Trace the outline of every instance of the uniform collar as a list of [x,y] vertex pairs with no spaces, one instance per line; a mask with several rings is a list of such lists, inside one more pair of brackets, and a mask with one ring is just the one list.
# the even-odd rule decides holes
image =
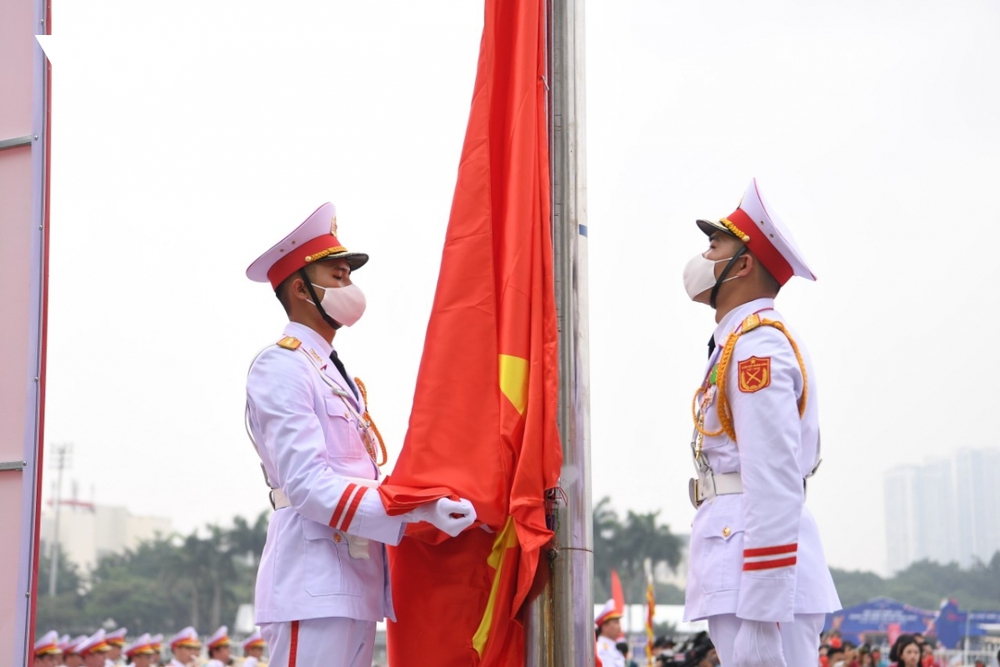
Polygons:
[[291,336],[300,340],[307,348],[311,348],[323,360],[328,360],[333,350],[331,344],[322,337],[319,333],[307,326],[296,322],[289,322],[282,333],[286,336]]
[[347,398],[360,408],[361,404],[354,393],[356,389],[352,386],[351,380],[341,375],[338,369],[328,362],[334,349],[318,332],[300,323],[289,322],[282,333],[286,336],[291,336],[300,340],[307,352],[314,353],[314,357],[321,366],[320,370],[349,393]]
[[774,310],[774,298],[760,298],[740,305],[730,311],[718,325],[713,334],[716,346],[720,348],[725,345],[727,338],[746,317],[761,310]]

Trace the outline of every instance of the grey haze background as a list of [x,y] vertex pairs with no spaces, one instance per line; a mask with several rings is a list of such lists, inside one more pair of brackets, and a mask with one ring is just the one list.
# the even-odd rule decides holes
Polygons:
[[[972,446],[995,445],[998,357],[994,349],[997,189],[1000,179],[1000,2],[928,2],[592,2],[587,5],[587,129],[594,499],[610,494],[617,509],[658,510],[675,531],[686,532],[693,513],[688,503],[690,402],[714,323],[710,309],[689,302],[679,280],[685,261],[706,246],[692,220],[731,213],[752,175],[795,234],[820,281],[794,281],[782,292],[778,305],[811,350],[817,368],[825,462],[808,495],[834,567],[884,569],[882,474],[887,468]],[[245,266],[327,199],[337,204],[342,242],[373,257],[356,279],[370,297],[366,318],[336,339],[347,366],[370,386],[371,408],[395,455],[404,436],[470,102],[482,24],[481,2],[134,3],[54,0],[54,64],[51,279],[46,442],[75,442],[72,470],[84,499],[126,504],[134,513],[170,516],[181,531],[266,509],[266,491],[242,424],[245,372],[255,353],[279,335],[284,315],[267,287],[245,280]]]

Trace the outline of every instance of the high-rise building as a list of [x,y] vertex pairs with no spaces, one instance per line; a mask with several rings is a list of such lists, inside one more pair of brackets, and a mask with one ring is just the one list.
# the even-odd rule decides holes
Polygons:
[[884,495],[888,570],[894,573],[919,560],[929,560],[941,563],[957,562],[964,566],[970,565],[977,558],[987,562],[1000,547],[1000,468],[1000,450],[962,450],[952,459],[931,458],[922,466],[909,465],[892,468],[884,475]]
[[957,454],[955,462],[955,480],[957,503],[957,528],[958,542],[962,547],[958,560],[964,566],[970,565],[977,559],[987,563],[1000,548],[1000,449],[989,449],[975,450],[965,449]]

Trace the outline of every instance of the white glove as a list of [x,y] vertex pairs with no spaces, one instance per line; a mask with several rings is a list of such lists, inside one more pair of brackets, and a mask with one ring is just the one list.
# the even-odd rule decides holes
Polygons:
[[734,667],[786,667],[786,663],[783,655],[780,631],[777,623],[746,620],[742,620],[740,628],[736,636],[733,647],[733,655]]
[[473,524],[477,516],[473,504],[465,499],[454,501],[447,498],[442,498],[435,501],[421,506],[406,514],[404,518],[408,522],[427,522],[433,525],[453,538]]

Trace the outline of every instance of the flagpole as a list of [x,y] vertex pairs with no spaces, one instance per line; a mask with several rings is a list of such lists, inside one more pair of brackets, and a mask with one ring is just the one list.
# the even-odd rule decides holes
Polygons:
[[526,666],[531,667],[579,666],[591,667],[594,663],[593,603],[591,589],[593,565],[593,550],[590,463],[588,292],[584,99],[584,0],[548,0],[549,124],[555,297],[559,331],[559,375],[560,379],[558,420],[563,450],[563,465],[560,482],[562,493],[554,494],[553,505],[556,537],[551,561],[552,577],[545,591],[530,605],[526,628]]

